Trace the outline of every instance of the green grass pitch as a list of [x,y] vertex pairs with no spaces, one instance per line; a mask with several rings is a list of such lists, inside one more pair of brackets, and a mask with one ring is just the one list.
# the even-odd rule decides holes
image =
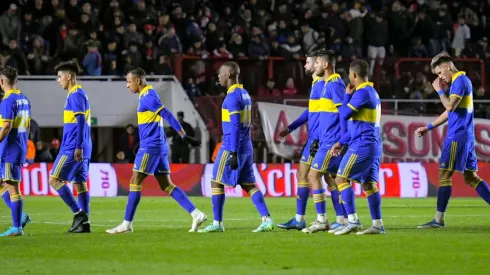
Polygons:
[[[33,220],[26,228],[24,237],[10,237],[0,239],[0,275],[17,274],[142,274],[306,274],[310,273],[329,274],[487,274],[490,255],[490,208],[481,199],[451,199],[446,230],[417,230],[416,225],[431,220],[435,210],[435,199],[383,199],[383,218],[387,231],[387,235],[367,236],[335,236],[325,233],[307,235],[297,231],[286,231],[276,228],[276,232],[264,233],[251,233],[259,224],[259,218],[249,198],[228,198],[225,207],[225,232],[216,234],[187,233],[192,219],[170,198],[142,198],[136,217],[133,234],[107,235],[104,230],[115,226],[122,221],[127,198],[96,198],[91,201],[92,213],[91,218],[93,233],[80,235],[65,233],[71,223],[71,213],[58,197],[25,197],[25,208]],[[284,222],[295,214],[295,198],[268,198],[267,202],[275,222]],[[358,199],[358,212],[365,227],[371,224],[366,199]],[[212,219],[211,199],[207,198],[192,198],[196,205]],[[4,230],[11,224],[10,213],[2,204],[0,210],[0,229]],[[307,220],[311,222],[316,217],[312,199],[308,206]],[[329,200],[327,206],[331,222],[334,218]]]

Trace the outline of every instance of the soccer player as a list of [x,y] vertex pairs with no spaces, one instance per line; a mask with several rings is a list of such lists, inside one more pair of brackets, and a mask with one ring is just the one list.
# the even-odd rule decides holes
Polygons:
[[165,119],[175,131],[179,134],[183,141],[192,146],[200,146],[200,142],[187,135],[178,121],[166,107],[161,102],[157,91],[147,84],[145,71],[137,67],[131,69],[126,75],[127,87],[131,93],[139,95],[139,103],[137,111],[137,115],[140,144],[135,159],[132,177],[130,181],[130,190],[124,220],[122,223],[114,228],[105,231],[110,234],[126,233],[133,232],[132,225],[136,210],[140,201],[144,181],[147,176],[151,175],[155,177],[159,184],[161,190],[168,194],[179,203],[181,207],[191,214],[193,220],[191,228],[188,232],[195,232],[207,218],[205,214],[196,208],[183,191],[173,183],[170,177],[170,167],[168,159],[168,147],[163,126],[163,119]]
[[0,105],[0,112],[2,123],[0,133],[0,172],[1,178],[0,183],[5,184],[9,197],[8,204],[12,214],[13,226],[1,234],[0,237],[11,236],[22,236],[24,232],[22,227],[23,211],[23,199],[19,189],[19,184],[21,180],[21,169],[26,160],[26,155],[31,113],[31,106],[29,100],[16,88],[17,78],[17,70],[11,67],[7,67],[1,71],[0,85],[5,94]]
[[[423,229],[430,228],[441,228],[445,227],[445,214],[451,193],[452,189],[452,176],[455,171],[463,173],[465,183],[474,188],[479,195],[490,205],[490,189],[487,183],[478,176],[477,171],[477,159],[475,151],[475,145],[472,83],[463,71],[458,71],[453,62],[450,56],[445,53],[441,53],[433,58],[431,62],[431,68],[434,73],[438,75],[432,84],[434,89],[438,92],[442,103],[446,110],[436,119],[431,123],[426,126],[417,129],[416,134],[421,137],[433,129],[442,125],[447,121],[448,127],[446,138],[444,142],[440,158],[439,179],[439,185],[437,203],[437,209],[435,217],[432,221],[417,227]],[[446,95],[445,87],[447,87],[447,83],[450,83],[449,96]]]
[[368,82],[369,66],[366,61],[357,59],[351,62],[349,72],[350,83],[347,87],[340,113],[341,120],[348,121],[348,130],[331,149],[334,156],[340,155],[341,148],[348,144],[348,151],[344,154],[340,164],[335,181],[341,194],[348,217],[348,223],[343,229],[336,231],[334,235],[343,235],[358,231],[363,228],[356,213],[355,196],[350,180],[361,183],[368,200],[373,226],[357,234],[359,235],[370,234],[381,234],[386,233],[381,218],[381,197],[378,191],[377,186],[379,175],[380,161],[382,146],[380,132],[381,110],[381,102],[372,82]]
[[[61,198],[74,214],[73,221],[68,233],[91,233],[91,228],[89,218],[89,212],[90,196],[87,186],[90,158],[92,150],[92,146],[90,120],[90,107],[87,95],[80,85],[77,82],[77,76],[79,69],[77,63],[71,62],[63,62],[54,67],[57,74],[57,81],[61,88],[68,92],[64,108],[63,117],[64,122],[62,144],[58,155],[53,165],[50,175],[49,183],[52,188],[56,190]],[[65,182],[73,182],[78,195],[78,204],[75,199],[72,192]]]
[[[289,230],[292,229],[302,230],[306,227],[305,214],[308,200],[310,193],[310,183],[308,179],[308,173],[313,159],[319,146],[319,137],[318,133],[319,125],[319,112],[321,92],[323,91],[324,81],[321,76],[316,76],[314,65],[317,59],[318,51],[307,54],[305,66],[305,74],[313,76],[312,87],[309,100],[309,107],[293,122],[279,133],[280,137],[284,137],[308,121],[308,140],[303,149],[297,174],[297,185],[296,214],[294,218],[284,223],[278,225],[278,227]],[[329,188],[332,195],[331,197],[337,217],[343,216],[342,210],[342,206],[339,202],[339,194],[337,190],[333,188]],[[331,225],[331,229],[335,229],[342,224],[336,222]]]
[[223,142],[213,166],[212,183],[212,202],[214,217],[214,222],[198,232],[224,232],[223,217],[223,213],[225,198],[224,189],[225,185],[233,187],[239,185],[249,194],[259,213],[262,218],[262,224],[252,232],[265,232],[274,230],[274,224],[271,218],[262,193],[256,186],[253,167],[253,149],[250,134],[252,101],[248,93],[238,81],[240,70],[239,66],[234,62],[226,62],[220,67],[218,76],[219,84],[227,89],[227,94],[222,105],[222,116]]
[[334,205],[337,216],[336,226],[328,232],[333,233],[343,228],[344,218],[339,200],[339,196],[335,182],[335,176],[342,158],[339,156],[333,157],[330,150],[333,145],[340,139],[341,133],[347,131],[347,124],[345,120],[341,125],[339,113],[339,109],[342,104],[346,87],[340,75],[335,73],[335,69],[336,55],[331,51],[320,51],[315,63],[315,73],[318,77],[322,77],[325,83],[320,96],[318,109],[319,132],[320,146],[312,162],[308,175],[309,181],[313,190],[313,197],[317,214],[317,219],[309,227],[302,230],[305,233],[314,233],[320,231],[326,231],[330,229],[330,225],[327,218],[326,211],[326,194],[321,179],[325,174],[325,179],[329,188],[332,193],[332,199]]

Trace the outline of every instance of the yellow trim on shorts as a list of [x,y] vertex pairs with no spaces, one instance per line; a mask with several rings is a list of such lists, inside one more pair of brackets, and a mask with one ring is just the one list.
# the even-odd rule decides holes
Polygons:
[[340,177],[347,179],[350,174],[352,168],[354,164],[357,159],[358,155],[356,154],[352,154],[349,158],[349,159],[342,174],[341,173]]
[[59,176],[63,167],[64,166],[67,159],[67,157],[66,155],[62,155],[59,162],[57,164],[54,170],[54,172],[51,176],[56,179],[60,180],[64,180],[62,179],[60,179]]

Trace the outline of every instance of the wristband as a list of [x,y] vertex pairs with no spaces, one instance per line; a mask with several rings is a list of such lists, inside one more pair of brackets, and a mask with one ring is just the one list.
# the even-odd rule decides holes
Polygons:
[[444,90],[440,89],[442,90],[440,90],[437,92],[439,96],[444,95],[445,91],[444,93]]
[[431,123],[427,125],[428,130],[431,131],[434,127],[432,123]]

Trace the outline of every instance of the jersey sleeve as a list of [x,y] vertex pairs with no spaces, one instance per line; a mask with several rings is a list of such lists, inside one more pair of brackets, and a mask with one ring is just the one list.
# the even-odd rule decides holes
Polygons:
[[347,105],[349,108],[356,112],[357,112],[369,101],[369,97],[367,93],[367,90],[363,89],[361,89],[353,93],[352,97]]
[[68,98],[68,105],[73,112],[75,116],[79,114],[85,114],[87,110],[87,104],[86,99],[83,94],[77,93],[72,93]]
[[0,104],[0,113],[3,121],[13,121],[14,117],[15,117],[13,101],[11,99],[7,98],[8,99],[4,99]]
[[330,91],[330,95],[333,102],[336,107],[339,107],[343,102],[345,91],[345,87],[344,85],[340,83],[337,83],[333,85],[333,89]]
[[239,141],[239,137],[241,116],[241,109],[240,102],[237,96],[238,95],[232,94],[233,95],[228,98],[227,103],[228,111],[230,116],[231,132],[230,145],[230,149],[232,152],[236,152],[238,145]]
[[465,78],[466,77],[460,76],[453,82],[451,87],[450,90],[450,97],[452,96],[460,98],[464,98],[463,97],[466,93],[467,90]]
[[174,130],[180,134],[180,133],[183,129],[183,127],[173,115],[169,109],[168,109],[163,105],[158,97],[153,95],[147,95],[141,103],[142,112],[143,111],[150,111],[160,115],[163,119],[165,119]]

